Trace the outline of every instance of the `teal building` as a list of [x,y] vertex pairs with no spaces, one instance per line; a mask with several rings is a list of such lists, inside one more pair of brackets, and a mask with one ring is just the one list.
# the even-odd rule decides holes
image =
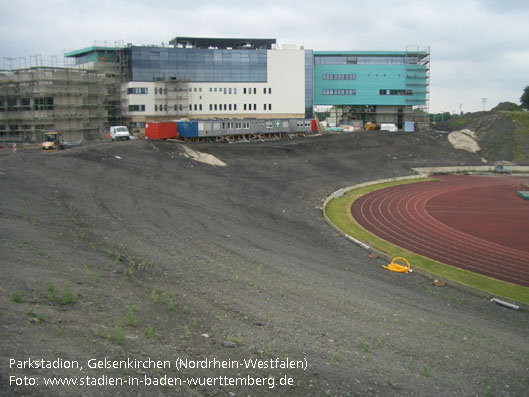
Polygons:
[[406,122],[420,125],[428,113],[429,91],[429,71],[430,53],[429,48],[422,49],[416,47],[401,51],[314,51],[314,106],[331,106],[339,110],[337,124],[346,123],[351,120],[369,121],[395,124],[399,130],[405,129]]

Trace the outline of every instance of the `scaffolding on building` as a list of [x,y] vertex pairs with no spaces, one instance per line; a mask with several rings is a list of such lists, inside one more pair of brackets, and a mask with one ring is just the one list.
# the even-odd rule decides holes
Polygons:
[[44,132],[55,131],[60,131],[66,141],[75,141],[100,137],[103,133],[108,116],[105,106],[106,86],[100,83],[102,77],[96,70],[83,70],[75,68],[38,66],[14,70],[0,70],[0,141],[7,142],[19,142],[38,143],[44,141]]
[[406,89],[411,90],[414,94],[406,97],[405,118],[414,122],[417,130],[424,130],[428,129],[430,124],[429,117],[430,72],[430,46],[422,47],[418,45],[407,45],[406,50],[405,62],[406,68]]

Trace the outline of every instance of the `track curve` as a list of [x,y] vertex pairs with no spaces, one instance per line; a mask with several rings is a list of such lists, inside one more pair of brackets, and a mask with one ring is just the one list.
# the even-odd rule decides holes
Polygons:
[[442,176],[433,181],[397,186],[372,192],[356,200],[351,207],[351,212],[355,219],[366,229],[382,238],[406,249],[456,267],[524,286],[529,286],[529,204],[516,196],[516,190],[524,179],[519,177],[475,176]]

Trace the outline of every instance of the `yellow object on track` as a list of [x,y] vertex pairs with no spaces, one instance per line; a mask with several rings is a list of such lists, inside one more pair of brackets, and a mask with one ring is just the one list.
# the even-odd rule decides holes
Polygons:
[[[407,273],[411,271],[411,267],[410,264],[407,259],[406,259],[402,257],[394,257],[390,264],[386,266],[385,265],[381,266],[391,271],[401,273]],[[407,265],[406,266],[396,263],[396,261],[400,261],[405,263]]]

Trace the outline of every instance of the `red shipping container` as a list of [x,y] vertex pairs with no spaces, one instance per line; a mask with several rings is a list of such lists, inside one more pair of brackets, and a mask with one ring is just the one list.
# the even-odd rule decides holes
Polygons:
[[145,134],[147,139],[159,139],[176,138],[178,137],[177,128],[177,122],[150,122],[145,124]]

